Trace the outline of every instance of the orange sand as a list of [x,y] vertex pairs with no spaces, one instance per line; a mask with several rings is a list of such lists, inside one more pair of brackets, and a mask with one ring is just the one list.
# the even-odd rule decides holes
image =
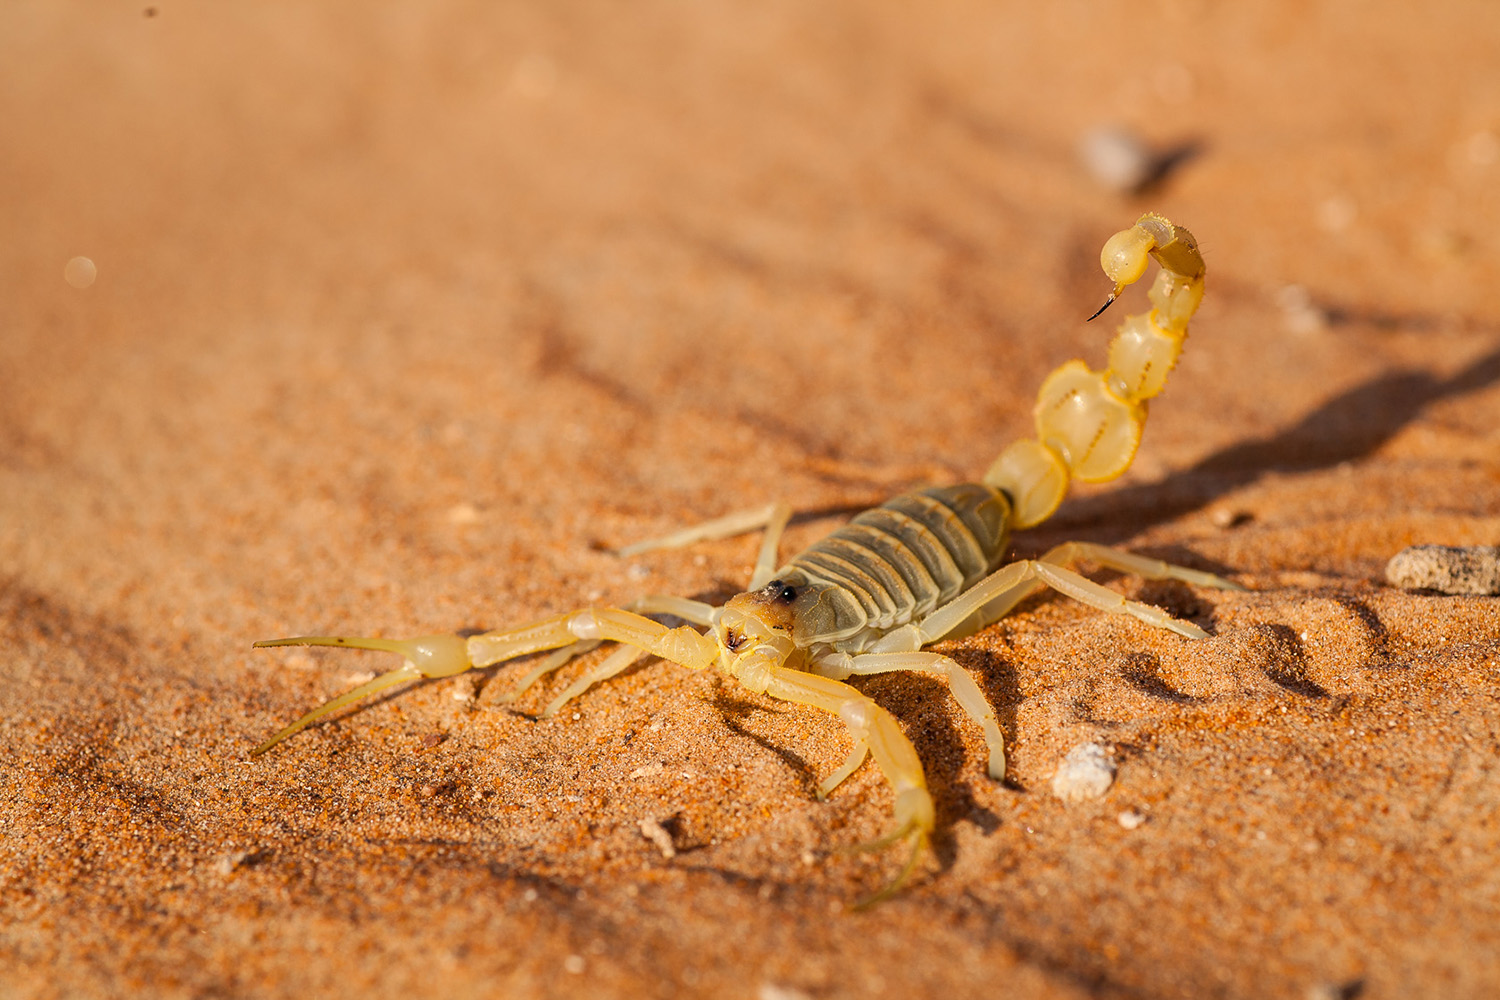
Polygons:
[[[1291,3],[821,4],[104,4],[17,0],[0,16],[0,995],[7,997],[945,997],[1483,997],[1500,995],[1500,599],[1399,592],[1382,583],[1384,562],[1406,544],[1500,542],[1500,7],[1477,0],[1444,5]],[[898,857],[840,853],[888,822],[889,789],[868,767],[824,803],[812,791],[848,749],[838,723],[657,662],[631,671],[542,723],[496,705],[517,667],[404,690],[248,762],[254,743],[385,660],[341,651],[250,651],[252,639],[318,631],[396,635],[503,624],[652,590],[722,600],[747,578],[754,537],[620,561],[605,548],[778,498],[805,512],[788,541],[805,544],[850,512],[913,485],[974,477],[1027,423],[1040,378],[1070,356],[1101,363],[1110,325],[1080,323],[1105,292],[1097,246],[1148,207],[1193,228],[1208,255],[1210,292],[1133,470],[1117,484],[1084,490],[1015,547],[1028,555],[1069,537],[1105,542],[1231,575],[1247,594],[1098,577],[1210,629],[1198,643],[1044,598],[975,638],[940,645],[979,678],[1011,741],[1011,788],[985,778],[983,742],[933,679],[884,676],[862,686],[900,718],[927,763],[939,819],[931,861],[901,896],[864,914],[845,906],[895,872]],[[1100,123],[1132,128],[1157,150],[1187,152],[1146,196],[1113,194],[1082,169],[1075,145]],[[1119,778],[1104,799],[1065,806],[1049,778],[1069,748],[1092,739],[1113,746]],[[64,280],[79,255],[98,268],[88,288]],[[575,667],[522,703],[533,711],[577,673]]]

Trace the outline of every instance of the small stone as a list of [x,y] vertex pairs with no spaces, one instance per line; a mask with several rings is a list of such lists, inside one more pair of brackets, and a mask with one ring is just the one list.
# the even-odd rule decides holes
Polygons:
[[271,852],[268,848],[253,849],[233,851],[219,857],[214,864],[213,869],[218,875],[226,877],[243,868],[254,866],[269,857]]
[[639,821],[639,828],[642,834],[656,846],[664,858],[669,860],[675,857],[677,852],[671,835],[661,822],[653,818],[649,817]]
[[459,503],[448,509],[447,518],[450,524],[457,525],[471,525],[480,522],[482,518],[481,513],[477,507],[469,503]]
[[794,987],[768,982],[763,982],[758,991],[757,1000],[812,1000],[810,995]]
[[478,679],[474,674],[466,673],[457,678],[451,693],[452,699],[471,707],[477,700],[479,689]]
[[248,851],[235,851],[220,857],[213,866],[216,873],[222,876],[228,876],[236,870],[251,856],[252,852]]
[[1396,554],[1387,564],[1386,577],[1391,584],[1406,589],[1426,589],[1452,595],[1500,595],[1500,547],[1482,546],[1458,547],[1423,545],[1409,547]]
[[1240,526],[1253,520],[1254,516],[1251,512],[1243,509],[1226,507],[1214,510],[1210,515],[1211,522],[1217,527],[1224,529],[1228,529]]
[[1127,830],[1134,830],[1138,828],[1147,821],[1147,817],[1143,814],[1134,810],[1127,810],[1120,813],[1117,817],[1117,821],[1121,827]]
[[1112,785],[1116,772],[1116,766],[1105,746],[1095,743],[1086,743],[1075,747],[1067,754],[1058,767],[1052,781],[1052,790],[1055,795],[1066,802],[1081,802],[1102,797]]
[[1078,153],[1081,163],[1091,176],[1102,185],[1116,192],[1127,193],[1138,191],[1156,170],[1156,158],[1143,140],[1133,131],[1120,126],[1101,126],[1086,133],[1079,142]]
[[1324,330],[1328,324],[1328,317],[1325,311],[1316,303],[1311,294],[1303,285],[1289,284],[1280,289],[1276,294],[1276,301],[1281,310],[1284,324],[1289,331],[1300,334],[1312,334]]

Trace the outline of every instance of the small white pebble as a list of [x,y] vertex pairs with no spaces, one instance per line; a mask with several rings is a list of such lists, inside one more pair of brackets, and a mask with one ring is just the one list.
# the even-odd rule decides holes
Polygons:
[[1387,564],[1386,577],[1391,584],[1407,589],[1429,589],[1448,594],[1483,595],[1500,595],[1500,547],[1477,546],[1457,547],[1423,545],[1409,547],[1396,554]]
[[471,705],[477,698],[479,689],[478,680],[473,674],[464,674],[457,679],[458,683],[454,687],[451,693],[453,700]]
[[481,519],[481,514],[477,507],[468,503],[460,503],[450,508],[447,512],[448,523],[458,526],[477,524]]
[[1138,828],[1146,822],[1147,817],[1143,814],[1134,810],[1127,810],[1120,813],[1117,817],[1117,821],[1121,827],[1127,830],[1134,830]]
[[757,1000],[811,1000],[811,995],[792,987],[766,982],[761,985],[757,994]]
[[97,268],[93,261],[86,257],[78,256],[69,260],[64,269],[64,277],[66,282],[75,289],[86,289],[94,283],[97,277]]
[[1292,284],[1283,287],[1276,294],[1276,301],[1282,312],[1283,323],[1290,332],[1302,334],[1310,334],[1322,331],[1327,325],[1327,317],[1323,310],[1315,303],[1306,288],[1300,285]]
[[1135,191],[1150,177],[1155,167],[1155,156],[1135,132],[1120,126],[1100,126],[1085,133],[1079,143],[1078,154],[1081,163],[1093,179],[1113,191],[1124,193]]
[[660,761],[652,764],[645,765],[636,769],[630,773],[629,778],[634,779],[653,777],[663,774],[664,766]]
[[566,957],[563,962],[563,969],[570,974],[581,974],[585,968],[585,962],[582,956],[575,954]]
[[226,877],[236,871],[254,852],[241,850],[229,853],[221,857],[215,862],[214,869],[217,874]]
[[1102,797],[1112,785],[1116,772],[1116,766],[1105,746],[1095,743],[1086,743],[1073,748],[1060,763],[1051,783],[1054,795],[1067,802],[1079,802]]
[[1236,527],[1249,522],[1255,518],[1251,512],[1243,509],[1225,507],[1214,510],[1210,515],[1210,521],[1217,527],[1224,529]]
[[656,846],[664,858],[669,860],[675,857],[677,852],[670,832],[656,819],[648,817],[639,821],[638,825],[642,834]]

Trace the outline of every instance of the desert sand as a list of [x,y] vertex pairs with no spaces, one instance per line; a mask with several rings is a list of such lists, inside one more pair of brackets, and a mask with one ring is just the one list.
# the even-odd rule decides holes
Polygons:
[[[1500,8],[1492,3],[767,3],[110,4],[13,0],[0,9],[0,995],[7,997],[548,997],[1471,998],[1500,996],[1500,598],[1399,590],[1384,582],[1385,561],[1407,545],[1500,543]],[[542,721],[531,717],[598,655],[504,706],[521,665],[398,689],[251,760],[248,750],[311,707],[394,663],[372,652],[249,648],[254,639],[310,633],[398,636],[501,626],[654,591],[721,601],[745,584],[759,541],[752,535],[621,560],[613,547],[778,499],[797,509],[786,553],[895,492],[978,477],[1006,442],[1028,434],[1037,385],[1069,357],[1101,365],[1114,324],[1145,301],[1139,290],[1086,326],[1105,293],[1098,246],[1149,209],[1190,227],[1204,244],[1210,290],[1128,475],[1076,491],[1053,518],[1013,542],[1022,558],[1071,538],[1105,543],[1229,576],[1244,593],[1142,581],[1084,566],[1095,580],[1205,627],[1199,642],[1043,595],[974,637],[938,644],[978,679],[1011,743],[1009,781],[986,778],[983,739],[932,677],[895,674],[859,683],[898,718],[924,759],[938,814],[931,854],[897,897],[862,913],[849,907],[900,869],[897,853],[848,853],[889,823],[891,791],[869,765],[823,802],[813,793],[849,748],[839,722],[658,661],[641,664]],[[1118,773],[1103,797],[1064,803],[1051,779],[1070,749],[1102,746]],[[1114,133],[1139,144],[1146,176],[1121,182],[1087,140]]]

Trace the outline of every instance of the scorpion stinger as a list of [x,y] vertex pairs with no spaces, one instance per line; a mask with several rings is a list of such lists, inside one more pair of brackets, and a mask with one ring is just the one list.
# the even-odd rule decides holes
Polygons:
[[[845,763],[818,785],[824,797],[871,757],[894,791],[892,831],[873,845],[904,843],[910,850],[902,871],[867,903],[894,893],[915,868],[936,822],[921,760],[892,715],[846,681],[855,676],[913,670],[934,674],[947,684],[960,709],[980,729],[989,751],[988,773],[998,781],[1006,775],[1005,739],[994,712],[973,677],[952,658],[923,648],[938,639],[967,635],[1005,616],[1025,597],[1044,585],[1091,606],[1196,640],[1208,637],[1202,626],[1124,597],[1067,568],[1079,559],[1150,579],[1174,579],[1198,586],[1240,589],[1218,576],[1086,542],[1063,543],[1038,558],[1002,565],[1012,532],[1042,522],[1058,507],[1072,478],[1098,482],[1118,477],[1133,460],[1147,415],[1147,402],[1165,386],[1203,293],[1205,265],[1191,233],[1156,214],[1147,214],[1104,244],[1100,263],[1115,287],[1097,316],[1156,259],[1161,269],[1149,293],[1150,313],[1126,316],[1111,344],[1106,369],[1094,372],[1079,360],[1061,365],[1043,381],[1034,411],[1036,436],[1005,448],[980,481],[903,494],[869,510],[778,568],[776,549],[790,509],[776,503],[620,550],[625,556],[764,528],[766,533],[749,588],[720,607],[678,597],[647,595],[620,608],[586,609],[467,638],[444,636],[397,640],[318,637],[272,640],[255,645],[321,644],[394,651],[408,663],[325,703],[255,749],[257,755],[341,706],[405,680],[446,676],[543,651],[555,651],[522,678],[511,699],[579,655],[609,641],[622,645],[551,700],[546,716],[648,653],[696,670],[716,667],[754,692],[828,712],[842,720],[853,746]],[[691,624],[670,628],[647,615],[671,615]]]

